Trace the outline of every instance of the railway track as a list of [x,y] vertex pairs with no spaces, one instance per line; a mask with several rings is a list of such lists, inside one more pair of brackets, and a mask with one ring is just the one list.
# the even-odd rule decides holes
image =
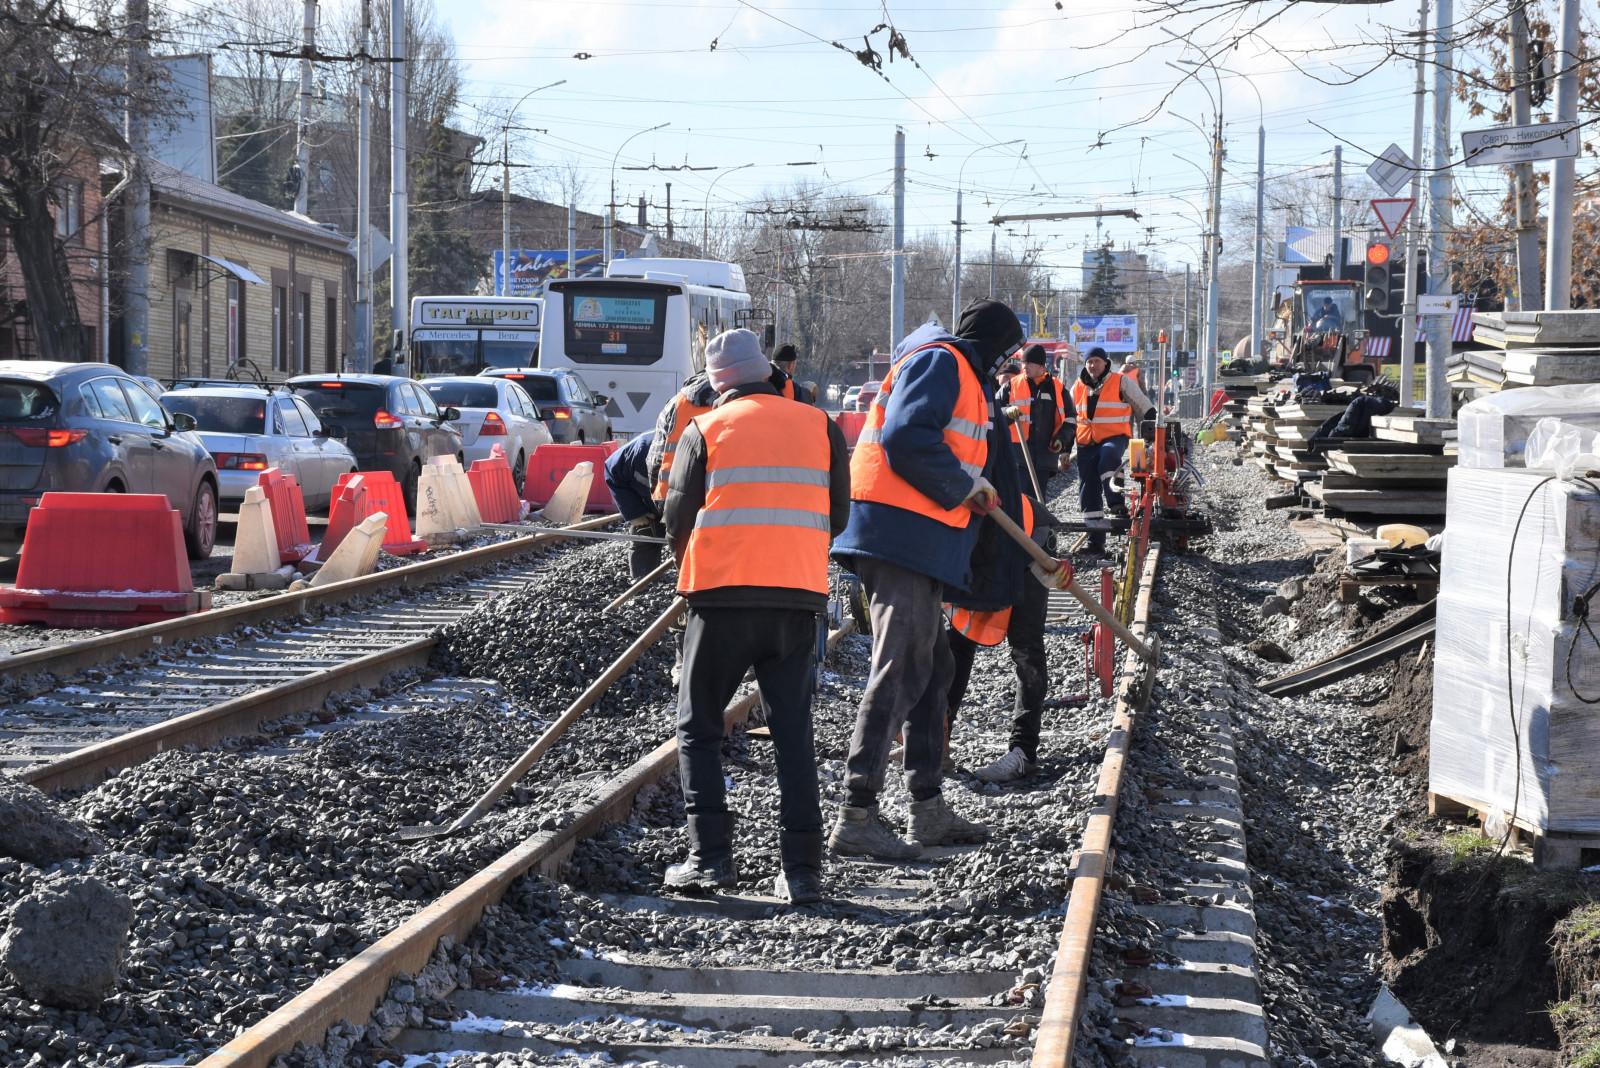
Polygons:
[[[0,705],[0,768],[47,792],[91,786],[109,773],[178,746],[210,744],[253,732],[266,722],[316,710],[333,694],[376,685],[394,674],[423,668],[434,646],[433,632],[490,598],[512,592],[540,574],[547,551],[575,540],[554,529],[325,587],[247,603],[0,660],[0,676],[21,685],[26,696]],[[579,530],[609,525],[614,515],[579,523]]]
[[[1067,1065],[1083,996],[1093,983],[1088,952],[1108,871],[1121,769],[1141,710],[1143,668],[1129,655],[1112,719],[1097,729],[1104,757],[1099,782],[1088,794],[1067,779],[1023,784],[996,802],[1037,822],[1024,866],[1073,875],[1071,900],[981,890],[983,869],[1013,861],[992,847],[941,848],[906,866],[830,860],[830,902],[797,910],[758,890],[691,899],[660,895],[649,865],[676,851],[681,812],[652,788],[677,769],[674,738],[593,790],[592,801],[565,824],[527,839],[203,1061],[208,1067],[262,1065],[301,1046],[292,1063],[335,1063],[325,1055],[304,1055],[342,1024],[346,1040],[373,1018],[386,1034],[372,1058],[411,1063],[516,1065],[564,1055],[694,1066],[797,1065],[820,1061],[906,1063]],[[463,974],[439,954],[470,941],[485,912],[530,876],[556,881],[558,902],[549,919],[582,937],[558,939],[539,982],[428,983],[426,1010],[418,1013],[418,974]],[[746,782],[770,787],[771,763],[760,739],[735,734],[736,798]],[[1152,553],[1142,576],[1135,630],[1147,629],[1159,553]],[[1197,989],[1185,973],[1182,994],[1151,994],[1172,1023],[1176,997],[1192,1008]],[[752,692],[727,711],[730,732],[745,723],[758,704]],[[1048,1001],[1042,996],[1043,960],[1059,937]],[[1013,943],[1009,952],[970,952],[998,933]],[[1070,634],[1083,621],[1053,610],[1053,631]],[[964,948],[952,969],[939,947]],[[1021,931],[1034,943],[1019,954],[1015,942]],[[830,650],[845,638],[849,627],[830,635]],[[1074,858],[1069,852],[1081,827],[1082,849]],[[505,923],[503,908],[485,922]]]

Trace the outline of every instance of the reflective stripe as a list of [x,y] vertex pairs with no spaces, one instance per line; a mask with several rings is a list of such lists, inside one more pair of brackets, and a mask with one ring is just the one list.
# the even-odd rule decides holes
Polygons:
[[858,437],[857,444],[870,444],[877,443],[881,440],[880,427],[864,427]]
[[828,516],[800,509],[750,508],[702,510],[697,515],[695,529],[726,526],[785,526],[819,531],[826,534],[830,531]]
[[1092,420],[1086,420],[1093,424],[1120,424],[1128,422],[1128,417],[1131,412],[1120,415],[1102,416],[1097,414]]
[[669,440],[664,446],[663,453],[666,454],[675,453],[679,444],[676,439]]
[[755,483],[781,483],[828,487],[830,482],[829,473],[804,467],[784,466],[745,466],[725,468],[710,472],[707,477],[707,490],[729,485]]
[[992,421],[986,421],[981,424],[963,419],[953,419],[946,425],[945,429],[954,431],[970,438],[977,439],[981,437],[985,438],[992,427]]
[[1086,511],[1082,513],[1084,519],[1088,519],[1103,518],[1104,512],[1097,510],[1095,511]]
[[977,465],[966,463],[960,463],[961,469],[970,476],[976,478],[982,475],[984,469],[982,465]]

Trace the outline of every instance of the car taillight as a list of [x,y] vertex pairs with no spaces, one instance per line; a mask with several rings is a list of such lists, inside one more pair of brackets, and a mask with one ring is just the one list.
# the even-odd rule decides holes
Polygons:
[[543,411],[557,419],[568,419],[572,418],[572,413],[570,407],[560,406],[545,406]]
[[17,428],[10,428],[9,432],[21,443],[33,447],[64,447],[82,441],[87,434],[87,430],[77,429]]
[[375,428],[382,429],[391,429],[403,426],[402,420],[383,409],[379,409],[375,414],[373,420]]
[[214,454],[214,459],[219,470],[264,471],[268,469],[268,458],[264,454],[236,453],[219,452]]
[[491,411],[486,414],[479,432],[480,436],[502,436],[507,433],[504,422],[497,413]]

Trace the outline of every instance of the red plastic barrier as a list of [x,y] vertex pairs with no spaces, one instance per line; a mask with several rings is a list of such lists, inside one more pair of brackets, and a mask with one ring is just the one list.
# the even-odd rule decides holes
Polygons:
[[334,499],[329,511],[329,520],[323,539],[316,553],[316,559],[326,562],[353,527],[365,520],[376,510],[371,507],[365,483],[368,476],[347,473],[334,491]]
[[310,536],[301,488],[295,477],[276,468],[270,468],[260,474],[258,481],[270,504],[282,564],[296,563],[310,555],[315,548]]
[[855,447],[865,424],[867,413],[863,412],[841,412],[834,418],[844,436],[847,446],[851,448]]
[[37,623],[58,627],[129,627],[185,615],[209,607],[209,594],[194,592],[182,532],[181,517],[164,495],[47,492],[30,514],[15,586],[0,587],[0,623]]
[[594,476],[585,510],[591,513],[602,513],[616,510],[615,500],[604,480],[604,465],[607,458],[621,447],[619,442],[613,441],[601,444],[538,445],[530,459],[524,482],[523,498],[537,509],[547,503],[564,476],[579,463],[590,460],[594,465]]
[[521,518],[521,500],[517,492],[509,463],[502,451],[497,455],[475,461],[467,474],[481,518],[487,523],[515,523]]
[[427,542],[413,537],[404,501],[403,489],[389,471],[365,471],[354,474],[347,473],[340,476],[333,487],[336,496],[354,478],[361,477],[367,498],[367,510],[363,518],[377,512],[385,513],[387,520],[383,545],[384,551],[397,556],[410,555],[427,550]]

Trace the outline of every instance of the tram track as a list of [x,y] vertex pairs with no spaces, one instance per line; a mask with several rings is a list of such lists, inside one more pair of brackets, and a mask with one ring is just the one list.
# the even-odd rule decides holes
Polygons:
[[[345,691],[375,687],[391,676],[424,668],[436,643],[434,633],[484,601],[517,590],[544,570],[548,551],[577,540],[553,529],[316,589],[308,589],[0,660],[0,676],[20,685],[25,696],[0,706],[0,768],[46,792],[86,787],[116,771],[177,747],[212,744],[255,731],[266,723],[319,709],[328,698]],[[581,531],[609,525],[616,517],[604,516],[576,525]]]

